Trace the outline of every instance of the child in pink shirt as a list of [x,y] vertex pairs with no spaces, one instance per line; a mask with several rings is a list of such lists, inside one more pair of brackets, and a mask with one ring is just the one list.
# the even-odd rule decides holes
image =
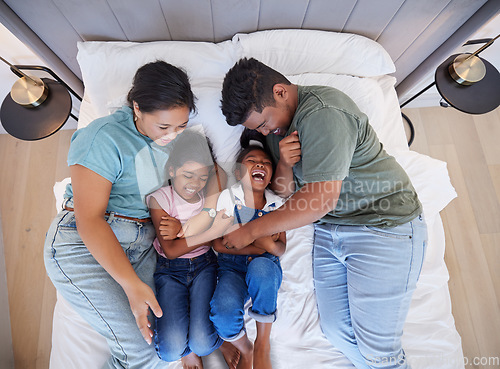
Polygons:
[[[218,335],[209,317],[210,303],[217,281],[217,258],[211,247],[213,240],[218,238],[233,222],[233,218],[225,216],[223,211],[217,212],[213,209],[204,208],[204,189],[214,164],[213,157],[205,137],[197,132],[187,130],[174,141],[172,151],[166,166],[173,184],[160,188],[146,198],[157,234],[154,245],[159,254],[156,271],[154,275],[157,299],[164,313],[161,318],[157,318],[154,339],[157,353],[162,360],[171,362],[181,359],[184,367],[202,367],[201,357],[209,354],[217,348],[221,349],[229,368],[235,368],[239,359],[239,352],[229,343],[225,343]],[[183,238],[165,239],[159,232],[160,220],[164,217],[176,218],[181,224],[203,211],[207,211],[214,220],[212,226],[203,233]]]

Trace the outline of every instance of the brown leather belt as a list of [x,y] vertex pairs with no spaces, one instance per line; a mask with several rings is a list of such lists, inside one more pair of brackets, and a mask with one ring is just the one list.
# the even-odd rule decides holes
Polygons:
[[[114,217],[121,218],[129,220],[138,222],[143,223],[151,222],[151,218],[142,218],[142,219],[125,216],[114,213]],[[70,211],[74,211],[74,209],[64,205],[64,209]],[[106,212],[105,215],[109,216],[111,213]]]

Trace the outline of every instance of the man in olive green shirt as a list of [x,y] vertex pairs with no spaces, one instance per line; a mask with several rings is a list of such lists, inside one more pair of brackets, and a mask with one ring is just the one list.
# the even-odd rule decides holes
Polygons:
[[314,222],[315,232],[313,255],[314,279],[322,330],[332,344],[343,352],[357,368],[409,368],[401,343],[402,330],[423,261],[426,238],[426,226],[421,214],[422,207],[407,175],[394,158],[386,153],[369,123],[368,119],[348,96],[333,88],[321,86],[299,86],[291,84],[283,75],[254,59],[241,59],[225,76],[222,93],[222,111],[229,125],[242,124],[265,135],[277,167],[272,186],[275,192],[289,199],[281,208],[226,235],[223,242],[228,247],[241,248],[261,237],[296,228]]

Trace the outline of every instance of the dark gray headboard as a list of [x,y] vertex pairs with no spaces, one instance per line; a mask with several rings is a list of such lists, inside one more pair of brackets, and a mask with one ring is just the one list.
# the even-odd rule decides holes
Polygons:
[[379,42],[389,53],[396,65],[397,90],[400,96],[410,89],[424,75],[443,61],[458,46],[483,24],[500,11],[500,0],[0,0],[0,20],[8,29],[29,46],[73,87],[81,92],[80,72],[76,59],[78,41],[98,40],[135,41],[180,40],[217,42],[229,39],[236,33],[273,29],[297,28],[326,30],[361,34]]

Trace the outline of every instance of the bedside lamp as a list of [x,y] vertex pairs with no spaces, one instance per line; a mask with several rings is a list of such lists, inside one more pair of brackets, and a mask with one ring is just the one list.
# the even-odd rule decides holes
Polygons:
[[[45,138],[57,132],[66,122],[70,116],[78,120],[71,112],[72,106],[70,91],[78,100],[82,101],[81,97],[77,94],[52,71],[48,67],[24,65],[13,65],[0,56],[3,62],[9,65],[12,72],[20,77],[13,86],[10,93],[5,98],[0,109],[0,120],[7,133],[21,140],[37,140]],[[21,70],[37,70],[49,73],[55,79],[34,77],[26,74]]]
[[[500,104],[500,74],[496,68],[490,63],[476,55],[488,47],[492,45],[494,41],[500,37],[500,34],[494,38],[468,41],[464,46],[479,43],[487,43],[472,54],[456,54],[451,56],[436,68],[434,81],[400,106],[402,108],[436,84],[439,93],[446,102],[440,104],[444,107],[451,106],[465,113],[472,114],[482,114],[487,113],[497,108]],[[410,146],[414,138],[414,129],[412,124],[408,117],[403,114],[403,118],[406,120],[410,127],[410,137],[408,145]]]

